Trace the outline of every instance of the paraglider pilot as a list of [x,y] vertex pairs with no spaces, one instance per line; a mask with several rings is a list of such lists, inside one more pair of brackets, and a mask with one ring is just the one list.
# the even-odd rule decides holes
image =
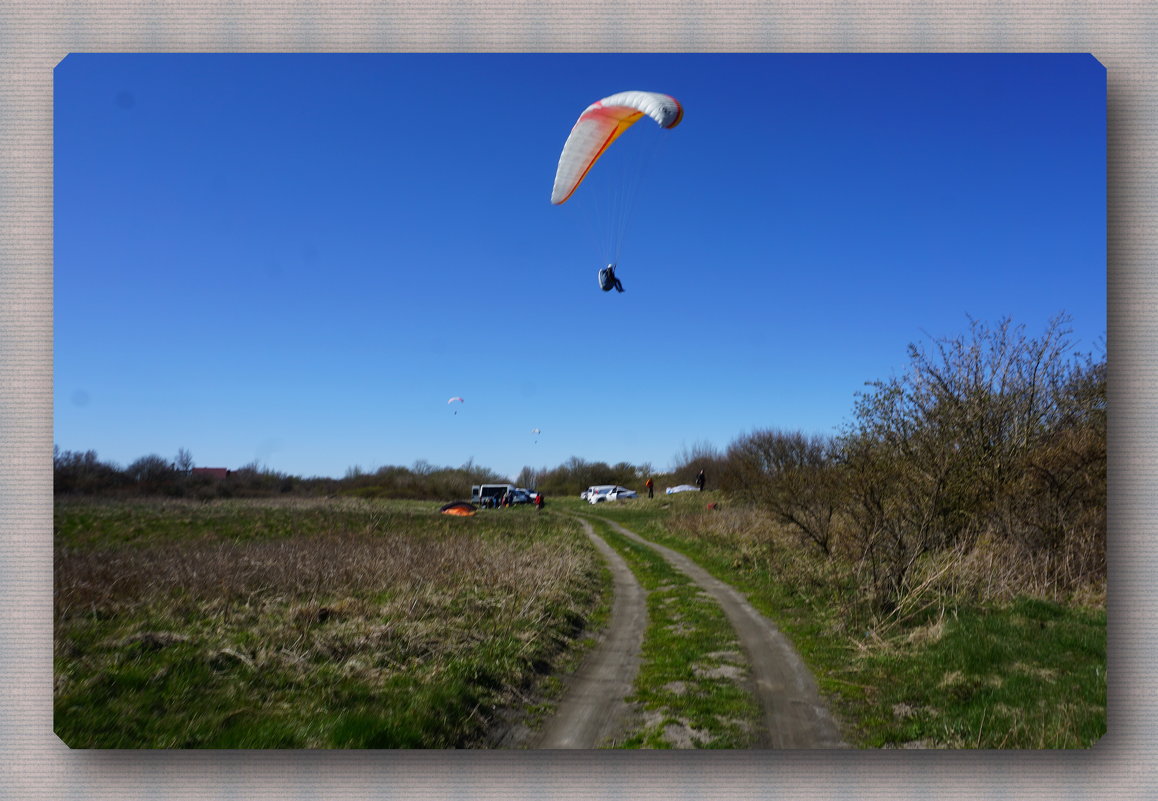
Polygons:
[[599,283],[602,290],[606,292],[614,288],[621,293],[625,291],[622,284],[615,274],[615,264],[608,264],[607,267],[600,269],[598,275]]

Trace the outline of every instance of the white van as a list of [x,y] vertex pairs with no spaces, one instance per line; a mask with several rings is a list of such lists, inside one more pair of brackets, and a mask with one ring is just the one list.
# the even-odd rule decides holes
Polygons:
[[500,505],[502,499],[508,492],[512,493],[517,489],[513,484],[486,484],[471,486],[471,502],[484,507],[496,507]]

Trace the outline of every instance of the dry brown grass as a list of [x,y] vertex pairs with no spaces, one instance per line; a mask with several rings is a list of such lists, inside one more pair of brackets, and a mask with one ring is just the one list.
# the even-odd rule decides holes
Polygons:
[[[342,510],[316,502],[304,505],[232,504],[233,529],[246,531],[245,538],[217,534],[216,512],[179,504],[132,514],[132,525],[147,533],[149,518],[185,521],[181,536],[132,536],[125,544],[91,531],[100,521],[58,537],[55,571],[58,689],[70,698],[99,703],[99,688],[142,655],[195,650],[218,676],[247,671],[263,685],[294,688],[286,700],[272,704],[280,715],[296,715],[304,721],[339,714],[332,688],[353,679],[370,698],[389,686],[435,687],[444,681],[462,682],[461,665],[473,664],[492,703],[512,700],[577,633],[598,602],[599,559],[567,521],[513,512],[450,521],[421,507],[387,513],[368,503]],[[470,726],[455,724],[456,738],[485,728],[484,713]],[[321,733],[301,734],[305,746],[328,745]],[[161,666],[155,679],[163,683],[169,668]],[[405,704],[386,695],[379,705]]]
[[[431,540],[411,534],[374,535],[353,531],[267,542],[193,542],[146,548],[75,552],[63,555],[57,562],[57,620],[64,622],[79,616],[121,617],[130,628],[148,620],[186,626],[223,648],[244,634],[247,650],[258,663],[298,658],[344,662],[359,654],[369,661],[403,667],[413,659],[454,650],[473,637],[478,621],[514,621],[547,614],[546,609],[565,603],[574,577],[590,567],[582,555],[557,543],[510,543],[466,537]],[[121,637],[147,637],[147,632],[123,631]]]
[[[966,598],[978,602],[1007,601],[1019,596],[1098,607],[1104,603],[1106,583],[1103,543],[1087,541],[1076,534],[1049,548],[1034,548],[1022,543],[988,536],[927,554],[915,563],[908,584],[908,592],[898,605],[910,607],[935,595]],[[827,557],[805,537],[755,507],[735,505],[717,511],[691,510],[671,516],[669,527],[733,552],[733,567],[763,569],[800,588],[825,584],[864,585],[859,573],[863,569],[850,536],[836,536],[832,556]]]
[[850,725],[849,741],[872,747],[968,748],[1087,748],[1105,733],[1105,573],[1098,569],[1098,543],[1063,539],[1048,550],[992,535],[923,553],[912,565],[902,592],[888,611],[877,605],[870,567],[860,558],[846,521],[837,521],[831,554],[756,508],[725,498],[718,509],[709,511],[700,497],[668,502],[666,517],[633,523],[657,541],[682,551],[740,590],[790,637],[834,702],[834,711]]

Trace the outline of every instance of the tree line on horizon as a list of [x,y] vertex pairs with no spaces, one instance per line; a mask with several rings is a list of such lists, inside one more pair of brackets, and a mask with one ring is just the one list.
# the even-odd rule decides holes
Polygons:
[[411,466],[385,466],[371,472],[352,466],[342,478],[316,477],[305,478],[266,468],[254,462],[230,471],[225,477],[196,471],[188,452],[182,449],[174,461],[155,454],[142,457],[125,467],[101,460],[95,451],[54,451],[54,494],[109,497],[154,496],[208,500],[215,498],[270,497],[281,495],[316,496],[350,496],[370,498],[444,501],[469,498],[471,485],[490,483],[513,483],[549,495],[575,495],[594,484],[619,484],[639,487],[649,475],[657,478],[649,465],[634,465],[623,461],[614,465],[573,457],[555,469],[524,467],[514,480],[491,469],[469,462],[459,467],[439,467],[420,461]]
[[[1058,315],[1035,338],[1007,318],[990,327],[971,319],[967,333],[909,346],[907,368],[891,378],[869,382],[855,397],[852,419],[831,436],[764,428],[741,435],[722,450],[705,443],[677,456],[670,471],[655,474],[650,464],[590,462],[576,456],[553,468],[523,468],[513,483],[553,496],[573,496],[593,484],[619,484],[638,489],[649,475],[658,486],[691,482],[701,468],[709,475],[709,489],[759,509],[824,555],[839,550],[867,566],[882,607],[901,596],[914,564],[927,553],[968,546],[988,536],[1030,551],[1054,553],[1073,574],[1105,573],[1107,370],[1105,355],[1075,352],[1066,315]],[[472,484],[505,483],[509,478],[470,462],[459,467],[391,466],[368,472],[352,467],[343,478],[300,478],[249,464],[220,479],[195,473],[191,455],[183,449],[173,461],[150,454],[123,468],[100,461],[94,452],[54,452],[54,491],[59,495],[151,495],[198,498],[292,495],[445,500],[468,498]]]

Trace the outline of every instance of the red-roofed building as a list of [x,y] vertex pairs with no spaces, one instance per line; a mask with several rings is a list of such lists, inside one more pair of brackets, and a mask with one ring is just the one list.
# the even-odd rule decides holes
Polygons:
[[231,471],[226,468],[203,468],[192,468],[191,475],[196,476],[205,476],[217,479],[226,479]]

